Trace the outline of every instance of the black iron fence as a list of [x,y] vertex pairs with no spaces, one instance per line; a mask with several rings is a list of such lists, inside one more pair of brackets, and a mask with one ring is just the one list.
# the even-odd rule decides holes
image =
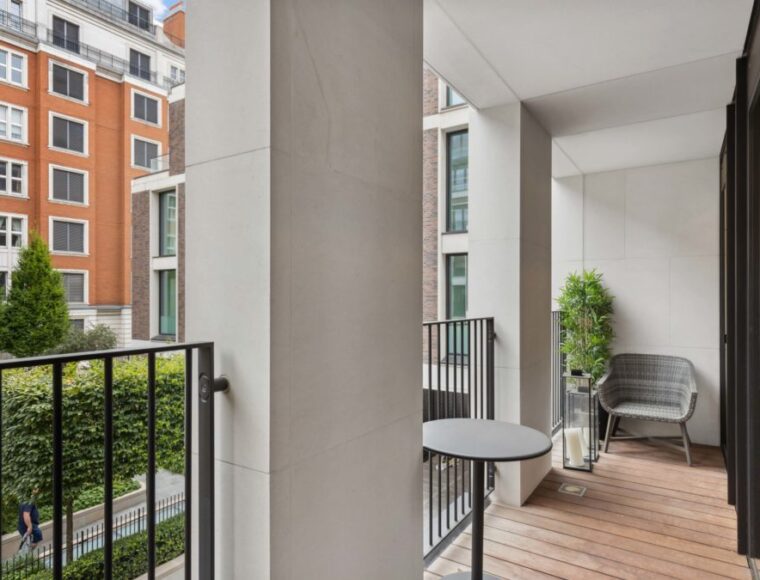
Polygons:
[[[113,377],[114,361],[128,357],[143,356],[147,358],[147,396],[145,402],[147,425],[147,454],[145,528],[147,533],[148,577],[154,579],[156,564],[156,528],[158,504],[156,500],[156,442],[157,420],[156,356],[168,353],[184,353],[184,465],[185,529],[184,546],[186,578],[191,578],[192,547],[191,530],[193,497],[191,484],[195,467],[192,453],[193,409],[196,408],[198,429],[198,544],[198,577],[214,579],[214,392],[227,389],[226,379],[214,379],[214,343],[189,343],[129,349],[67,354],[23,359],[0,360],[0,406],[2,401],[4,371],[19,369],[30,371],[39,367],[52,368],[52,477],[53,523],[52,544],[46,558],[55,580],[62,579],[64,566],[64,444],[64,368],[67,364],[98,361],[103,364],[103,442],[104,526],[103,535],[104,579],[111,580],[113,576],[113,534],[115,523],[113,509],[114,434]],[[197,362],[198,398],[197,407],[193,403],[194,358]],[[4,475],[0,463],[0,485]],[[4,444],[0,427],[0,447]]]
[[4,10],[0,10],[0,27],[33,39],[37,39],[37,26],[36,22],[28,20]]
[[155,35],[155,25],[151,22],[150,18],[140,13],[127,11],[110,0],[69,0],[81,6],[96,12],[105,17],[115,22],[125,24],[129,24],[151,35]]
[[[47,544],[4,561],[0,567],[0,572],[3,577],[26,577],[36,573],[51,569],[53,560],[53,549],[51,545]],[[91,552],[103,549],[107,532],[105,523],[101,522],[86,527],[75,532],[73,544],[73,560],[78,559]],[[112,541],[143,532],[147,529],[148,511],[145,507],[139,507],[125,513],[115,516],[111,527]],[[185,501],[184,494],[179,494],[157,501],[155,510],[156,524],[185,513]],[[67,557],[64,551],[64,562]]]
[[[450,418],[494,418],[494,318],[477,318],[423,323],[423,421]],[[472,505],[472,470],[468,461],[425,452],[423,459],[424,529],[424,553],[426,558],[433,557],[443,542],[467,523]],[[488,466],[487,494],[493,490],[493,465]]]
[[556,434],[562,426],[562,374],[564,373],[566,365],[565,355],[562,351],[562,346],[564,335],[564,329],[562,323],[562,311],[552,311],[552,318],[551,345],[551,419],[552,435]]

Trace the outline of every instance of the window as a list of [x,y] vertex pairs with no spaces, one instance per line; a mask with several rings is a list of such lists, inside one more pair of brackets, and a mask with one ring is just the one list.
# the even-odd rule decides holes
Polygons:
[[18,30],[22,30],[22,0],[0,0],[0,10],[7,12],[7,26]]
[[79,26],[53,15],[53,24],[52,41],[54,45],[65,49],[72,52],[79,53]]
[[25,86],[25,70],[26,60],[23,55],[4,49],[0,49],[0,79],[20,86]]
[[151,80],[150,57],[134,49],[130,49],[130,74],[146,80]]
[[10,160],[0,159],[0,194],[20,196],[26,196],[26,190],[25,183],[26,177],[26,166],[24,163],[11,161]]
[[83,331],[85,327],[85,323],[84,319],[70,319],[70,326],[73,328]]
[[159,256],[176,256],[177,252],[177,197],[174,191],[159,194]]
[[0,138],[6,139],[19,142],[24,142],[26,137],[26,110],[21,108],[6,104],[0,104]]
[[176,82],[180,84],[185,82],[185,71],[177,66],[171,65],[170,70],[170,76],[171,80]]
[[87,154],[87,146],[86,123],[84,122],[58,116],[51,113],[52,124],[51,131],[51,146],[83,154]]
[[85,303],[85,289],[86,277],[84,273],[80,272],[63,272],[62,275],[64,289],[67,303]]
[[467,254],[451,254],[447,256],[447,319],[465,318],[467,311]]
[[159,334],[165,336],[176,336],[176,270],[161,270],[159,273]]
[[86,74],[61,65],[53,63],[51,66],[51,91],[57,94],[81,101],[86,101],[85,91]]
[[446,107],[452,107],[462,105],[467,102],[455,91],[451,87],[447,86],[446,89]]
[[0,301],[7,299],[9,288],[9,271],[0,271]]
[[466,232],[468,227],[468,131],[464,130],[446,134],[447,144],[446,148],[447,162],[447,232]]
[[24,244],[24,218],[5,215],[0,215],[0,248],[22,248]]
[[51,167],[51,171],[50,175],[51,185],[50,198],[54,200],[59,201],[82,204],[87,203],[86,186],[86,173],[81,171],[65,169],[58,167]]
[[58,252],[64,252],[84,254],[86,251],[86,230],[85,223],[79,222],[66,221],[58,219],[52,219],[52,250]]
[[150,30],[151,22],[151,14],[150,10],[134,2],[130,1],[128,6],[129,22],[134,25],[144,30]]
[[133,166],[149,169],[151,168],[151,160],[159,156],[159,143],[147,141],[133,136]]
[[[446,256],[447,294],[447,319],[461,319],[466,318],[467,312],[467,262],[468,256],[464,254],[451,254]],[[449,354],[468,355],[469,335],[468,329],[464,326],[450,325],[447,340]]]
[[144,94],[134,91],[133,92],[133,118],[141,120],[157,125],[159,124],[159,103],[158,99],[152,98]]

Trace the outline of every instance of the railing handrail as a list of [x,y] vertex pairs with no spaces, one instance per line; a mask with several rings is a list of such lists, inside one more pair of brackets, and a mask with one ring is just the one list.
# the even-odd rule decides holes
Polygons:
[[97,359],[117,358],[150,354],[211,347],[214,342],[190,342],[188,343],[173,343],[165,345],[145,346],[141,347],[70,353],[11,359],[0,360],[0,370],[5,370],[38,366],[46,366],[56,364],[65,364]]
[[461,323],[471,321],[493,321],[495,317],[476,317],[472,318],[460,318],[450,319],[431,321],[426,321],[422,323],[424,327],[425,326],[442,324]]
[[[22,33],[26,36],[37,38],[37,23],[20,16],[15,15],[5,10],[0,10],[0,26],[7,29]],[[22,26],[16,26],[8,23],[14,23],[17,22]]]
[[[76,4],[82,5],[105,16],[109,16],[112,21],[124,22],[137,29],[155,36],[155,25],[149,21],[147,22],[148,28],[145,28],[136,24],[131,21],[132,15],[126,10],[106,0],[68,0]],[[104,5],[108,6],[105,9]]]

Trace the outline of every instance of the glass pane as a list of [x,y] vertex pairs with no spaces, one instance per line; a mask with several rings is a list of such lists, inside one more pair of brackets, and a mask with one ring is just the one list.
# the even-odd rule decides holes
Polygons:
[[69,142],[70,149],[80,152],[84,152],[85,149],[84,144],[84,127],[81,123],[69,122],[69,134],[70,144]]
[[448,319],[465,318],[467,309],[467,255],[449,255],[448,259]]
[[73,71],[68,71],[68,95],[73,98],[80,100],[84,100],[84,74]]
[[159,252],[161,256],[176,256],[177,224],[176,195],[174,192],[168,192],[160,195],[159,202],[159,235],[160,245]]
[[12,55],[12,71],[11,78],[12,82],[21,84],[23,81],[23,58],[18,55]]
[[447,86],[446,91],[446,105],[450,107],[465,104],[466,102],[459,94],[450,87]]
[[80,203],[84,203],[84,175],[79,173],[69,172],[68,175],[68,197],[69,201]]
[[64,119],[53,117],[53,144],[55,147],[68,148],[68,122]]
[[0,271],[0,300],[6,299],[7,295],[7,285],[8,273],[5,271]]
[[468,131],[447,134],[448,177],[447,181],[448,197],[448,231],[458,232],[467,230],[468,224]]
[[176,334],[176,270],[166,270],[159,272],[159,334],[171,336]]

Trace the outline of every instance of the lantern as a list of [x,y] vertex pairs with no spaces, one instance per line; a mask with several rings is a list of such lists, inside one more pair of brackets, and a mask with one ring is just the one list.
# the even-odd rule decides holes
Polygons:
[[593,465],[598,459],[599,442],[598,431],[597,400],[596,387],[590,374],[572,373],[563,374],[562,418],[563,440],[563,468],[586,471],[592,471]]

